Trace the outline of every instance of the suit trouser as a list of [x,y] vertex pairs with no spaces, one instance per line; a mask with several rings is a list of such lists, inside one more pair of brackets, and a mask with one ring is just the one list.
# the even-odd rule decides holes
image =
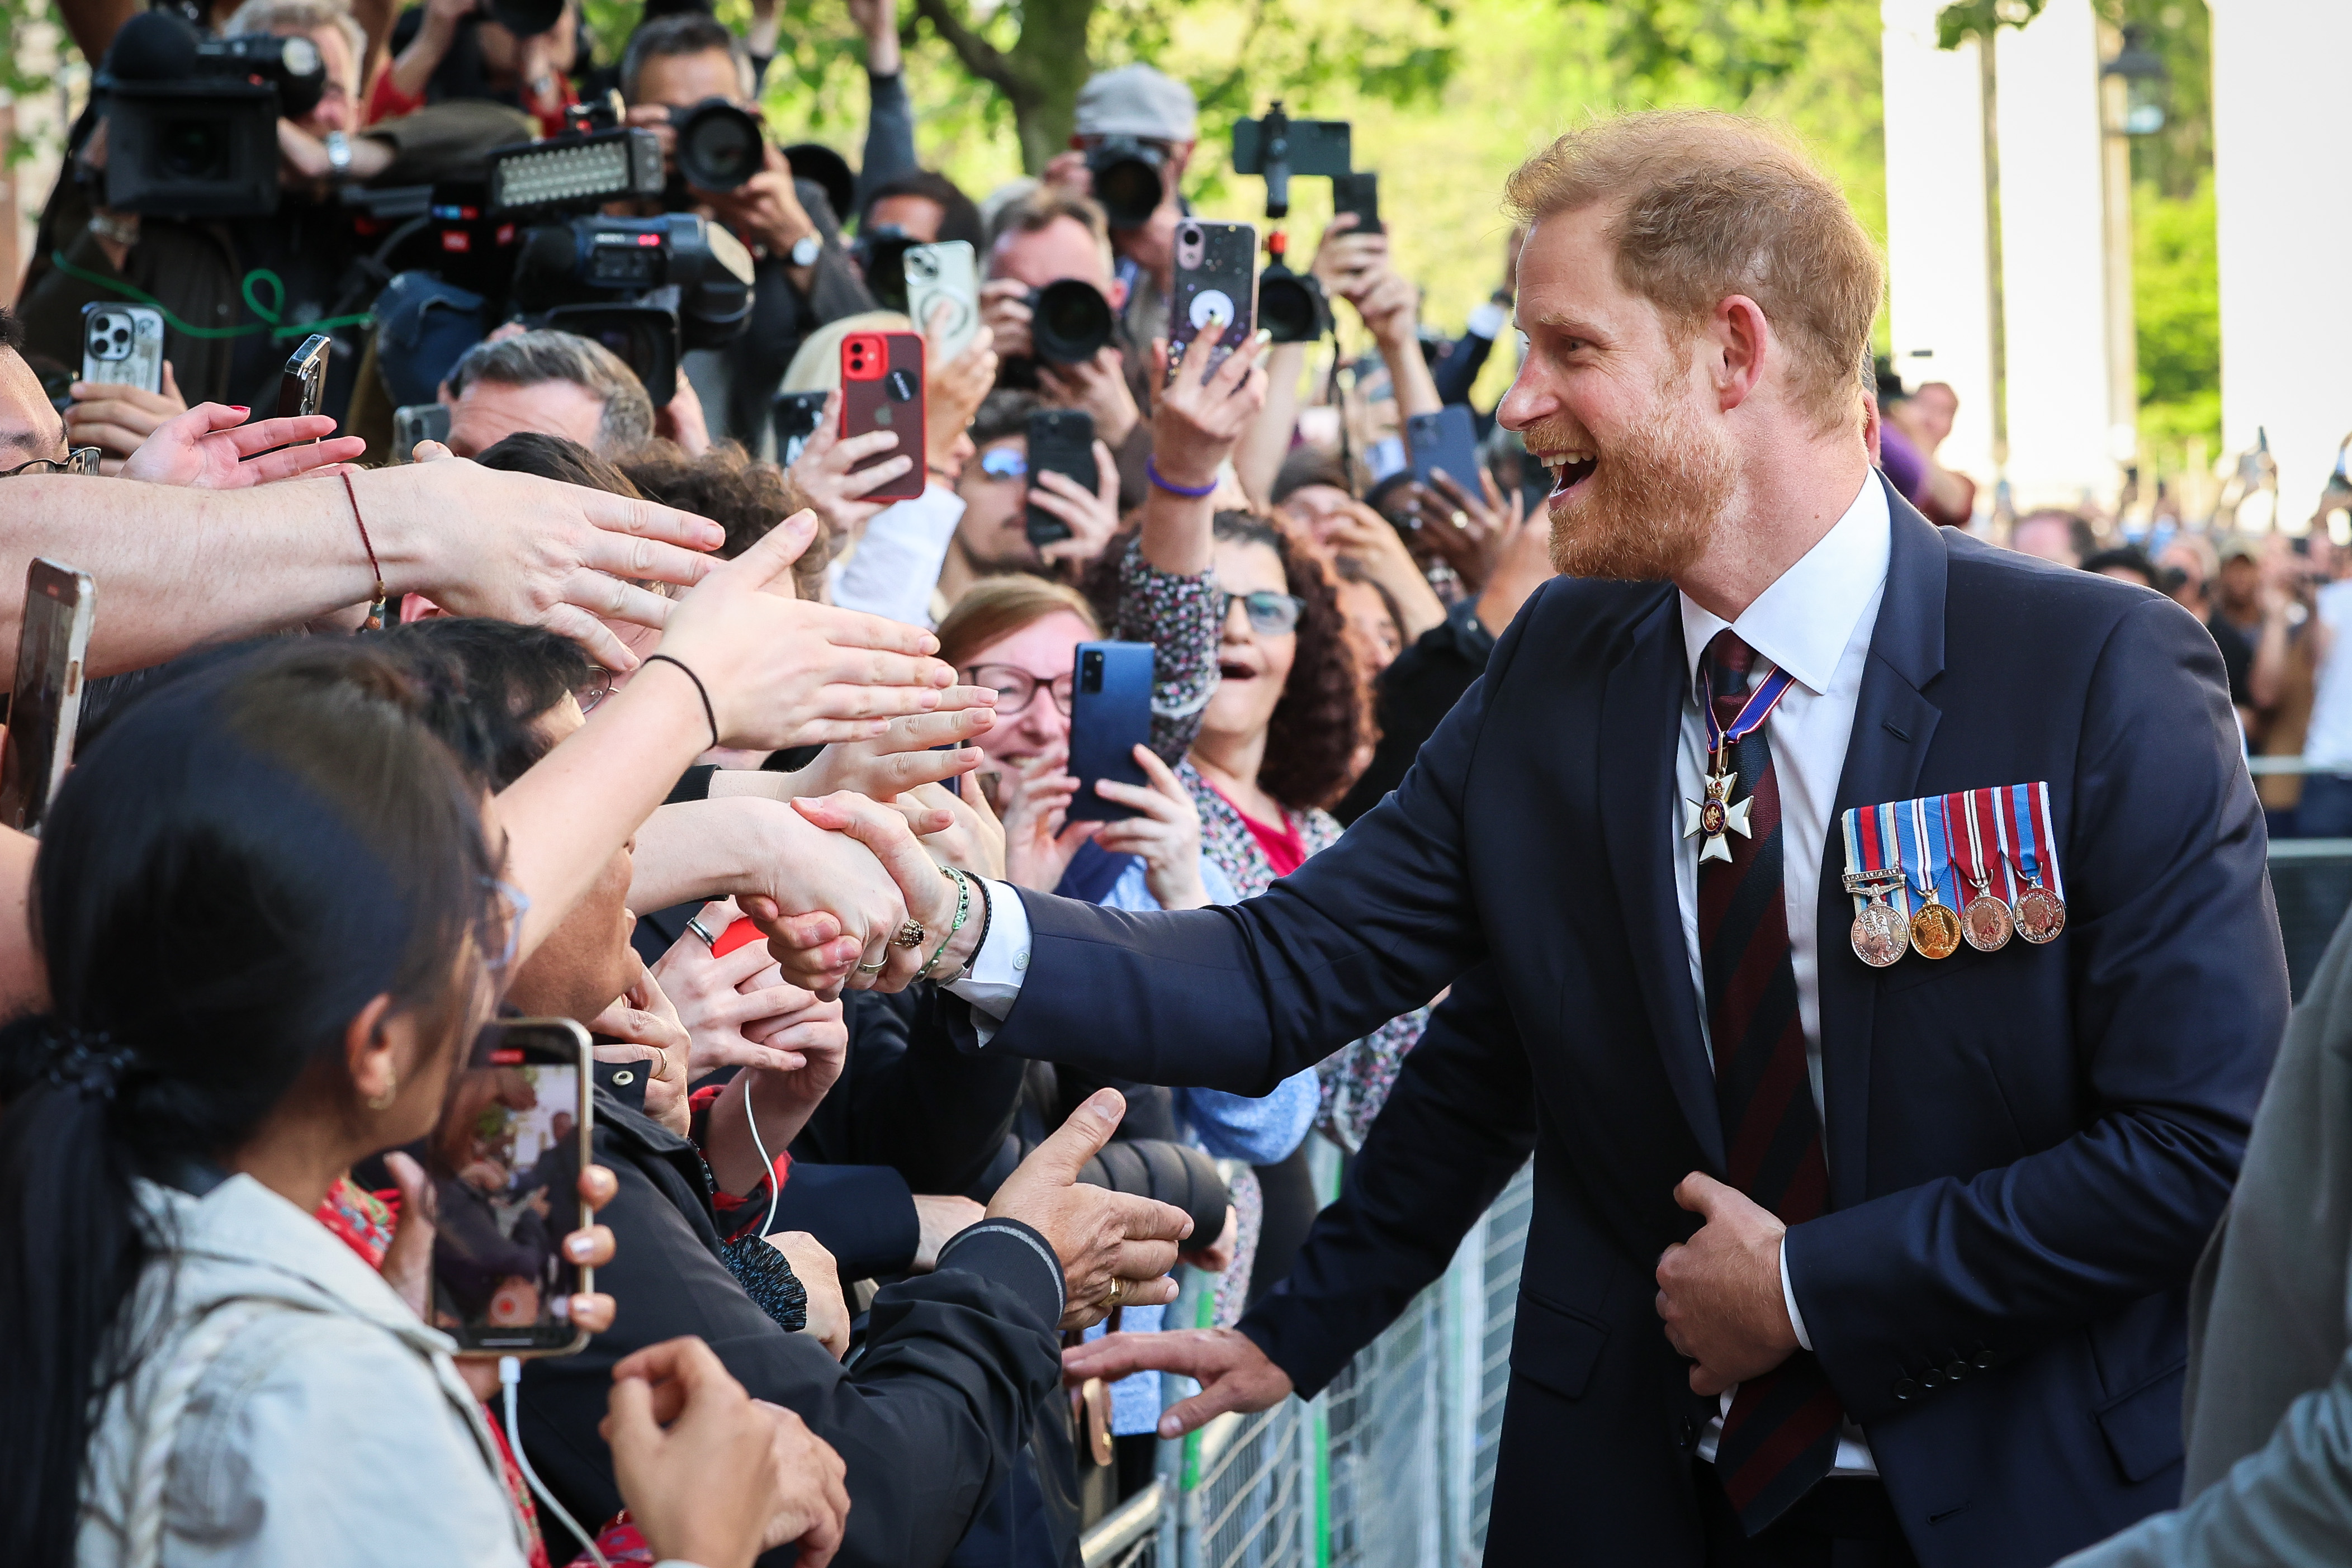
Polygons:
[[1918,1568],[1883,1484],[1872,1477],[1824,1479],[1759,1536],[1748,1538],[1717,1479],[1714,1464],[1694,1460],[1694,1476],[1702,1514],[1709,1568]]

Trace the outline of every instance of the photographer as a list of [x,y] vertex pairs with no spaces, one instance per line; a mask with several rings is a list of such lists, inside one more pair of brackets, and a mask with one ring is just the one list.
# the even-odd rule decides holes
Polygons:
[[1094,75],[1080,90],[1070,152],[1059,154],[1047,164],[1045,180],[1093,199],[1108,212],[1112,244],[1129,295],[1123,317],[1130,340],[1139,343],[1168,336],[1166,306],[1174,286],[1174,228],[1185,211],[1180,185],[1197,140],[1197,102],[1190,89],[1148,65],[1139,63]]
[[757,118],[751,62],[740,40],[706,13],[686,12],[655,18],[633,34],[622,62],[622,86],[630,124],[650,127],[662,138],[673,172],[665,208],[699,213],[731,230],[755,256],[754,298],[750,329],[726,350],[690,356],[697,376],[711,371],[719,395],[705,395],[718,432],[757,452],[767,431],[772,398],[801,342],[815,329],[838,318],[874,308],[874,302],[839,239],[838,222],[816,183],[795,178],[789,163],[771,142],[763,147],[764,166],[730,190],[697,187],[677,156],[676,121],[713,100]]
[[570,0],[551,10],[543,1],[488,4],[482,0],[431,0],[401,15],[391,36],[394,55],[389,68],[377,77],[367,101],[368,122],[401,118],[432,103],[460,99],[486,99],[522,110],[537,121],[541,134],[553,136],[563,131],[565,111],[578,100],[570,77],[577,51],[578,16]]
[[[1093,494],[1062,473],[1031,474],[1028,465],[1028,420],[1043,404],[1032,394],[999,390],[983,402],[970,433],[978,454],[963,466],[954,487],[965,505],[939,576],[939,592],[945,604],[958,603],[976,580],[997,574],[1082,572],[1102,554],[1118,526],[1116,472],[1108,448],[1097,440],[1093,450],[1101,482]],[[1039,547],[1029,538],[1025,521],[1031,503],[1068,528],[1068,537]]]
[[[1128,285],[1114,276],[1111,243],[1102,210],[1093,202],[1045,184],[998,214],[981,298],[982,320],[994,331],[996,350],[1007,366],[999,384],[1018,389],[1032,383],[1053,405],[1082,409],[1093,417],[1097,436],[1116,455],[1121,476],[1121,509],[1141,503],[1144,493],[1142,465],[1150,450],[1150,426],[1143,420],[1137,389],[1150,374],[1149,340],[1122,336],[1117,314],[1128,300]],[[1054,356],[1072,350],[1041,347],[1037,308],[1057,303],[1042,290],[1064,282],[1082,284],[1100,297],[1112,319],[1106,340],[1083,358],[1064,361]],[[1043,324],[1066,340],[1097,322],[1075,320],[1080,312],[1055,307],[1055,319]]]

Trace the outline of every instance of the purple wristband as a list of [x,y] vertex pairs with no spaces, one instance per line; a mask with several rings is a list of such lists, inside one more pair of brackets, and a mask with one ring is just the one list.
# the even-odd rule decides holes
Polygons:
[[1178,497],[1195,499],[1208,497],[1217,489],[1217,482],[1213,478],[1209,485],[1197,487],[1182,486],[1170,481],[1159,471],[1153,459],[1147,455],[1145,466],[1148,478],[1152,486]]

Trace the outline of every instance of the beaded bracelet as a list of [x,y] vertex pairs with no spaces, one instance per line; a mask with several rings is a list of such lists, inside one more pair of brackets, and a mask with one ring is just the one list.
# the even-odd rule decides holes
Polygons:
[[942,867],[942,874],[955,881],[959,889],[958,903],[949,932],[937,948],[914,977],[917,981],[928,979],[954,937],[966,925],[970,913],[971,890],[969,881],[961,872],[953,868]]
[[1208,485],[1195,487],[1180,485],[1168,479],[1159,471],[1153,459],[1147,456],[1145,464],[1147,477],[1153,486],[1172,495],[1192,499],[1205,498],[1215,492],[1218,481],[1213,478]]

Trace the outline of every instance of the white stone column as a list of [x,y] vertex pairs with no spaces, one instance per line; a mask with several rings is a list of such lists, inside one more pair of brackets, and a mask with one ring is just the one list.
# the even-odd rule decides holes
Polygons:
[[1936,47],[1935,18],[1941,0],[1881,0],[1884,32],[1884,104],[1893,362],[1907,388],[1930,381],[1949,383],[1959,399],[1954,428],[1938,455],[1943,465],[1977,480],[1988,506],[1995,476],[1988,255],[1979,64],[1974,43],[1950,52]]
[[2038,505],[2075,506],[2088,497],[2111,504],[2121,478],[2113,456],[2109,417],[2103,168],[2096,31],[2089,0],[2052,0],[2027,27],[2000,29],[1996,54],[2010,479],[2020,513]]
[[2352,6],[2336,0],[2210,0],[2222,365],[2223,448],[2232,455],[2252,446],[2264,430],[2278,465],[2281,524],[2298,532],[2312,516],[2339,440],[2352,428],[2352,308],[2345,287],[2352,274],[2352,203],[2345,195],[2347,171],[2352,171],[2352,118],[2347,118],[2344,69],[2352,54]]

